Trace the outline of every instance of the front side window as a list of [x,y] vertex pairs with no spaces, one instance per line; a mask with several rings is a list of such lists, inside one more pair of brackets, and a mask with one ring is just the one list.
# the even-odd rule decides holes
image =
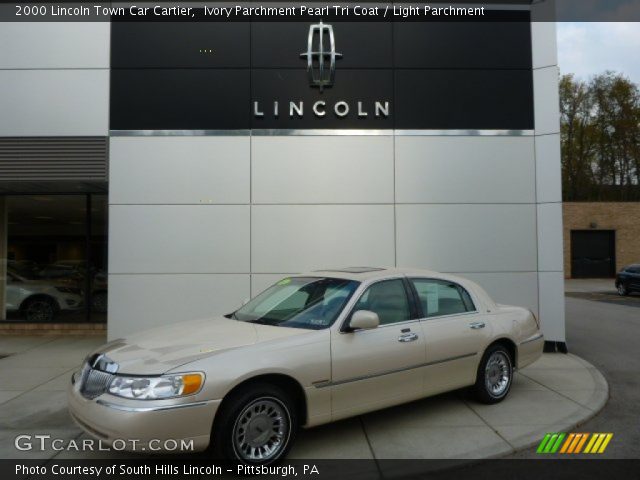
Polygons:
[[305,277],[293,277],[283,279],[263,292],[231,315],[230,318],[248,322],[296,328],[321,329],[329,327],[336,319],[358,286],[359,282],[344,279]]
[[356,304],[353,311],[364,310],[375,312],[378,316],[380,321],[380,325],[391,324],[406,321],[411,319],[410,307],[405,288],[401,279],[396,279],[378,282],[372,285],[365,291]]
[[467,291],[455,283],[440,280],[430,279],[410,279],[416,290],[424,317],[435,317],[439,316],[452,315],[474,311],[475,307],[471,298]]

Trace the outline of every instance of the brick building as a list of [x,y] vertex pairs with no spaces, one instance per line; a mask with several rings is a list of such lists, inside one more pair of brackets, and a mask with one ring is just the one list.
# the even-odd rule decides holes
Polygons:
[[564,262],[565,276],[571,278],[582,278],[611,277],[623,267],[632,263],[640,263],[640,202],[580,202],[572,203],[563,203],[564,237]]

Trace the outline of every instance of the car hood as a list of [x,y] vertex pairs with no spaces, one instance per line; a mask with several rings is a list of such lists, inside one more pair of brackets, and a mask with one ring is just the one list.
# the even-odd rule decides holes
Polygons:
[[255,324],[219,317],[180,322],[141,332],[122,339],[115,340],[99,348],[95,353],[103,353],[111,360],[119,365],[117,373],[122,374],[151,375],[160,374],[190,362],[228,350],[284,337],[303,334],[309,330]]

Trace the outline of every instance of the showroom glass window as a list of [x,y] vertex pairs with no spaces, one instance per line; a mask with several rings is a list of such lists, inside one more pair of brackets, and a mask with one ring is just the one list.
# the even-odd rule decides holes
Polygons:
[[429,318],[450,315],[454,315],[468,312],[475,311],[475,307],[471,298],[467,291],[456,283],[432,279],[412,279],[410,280],[416,289],[424,317]]
[[0,275],[4,281],[0,283],[0,316],[4,321],[51,323],[106,322],[107,270],[107,209],[106,195],[12,195],[0,197],[0,256],[3,260]]

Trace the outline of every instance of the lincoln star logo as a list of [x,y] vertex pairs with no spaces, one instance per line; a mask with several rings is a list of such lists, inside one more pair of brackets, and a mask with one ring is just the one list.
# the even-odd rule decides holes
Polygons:
[[319,87],[321,93],[325,87],[333,86],[335,75],[336,58],[342,58],[342,54],[336,52],[334,31],[332,25],[324,24],[321,20],[319,23],[310,25],[308,34],[307,51],[299,56],[307,59],[307,69],[311,85]]

